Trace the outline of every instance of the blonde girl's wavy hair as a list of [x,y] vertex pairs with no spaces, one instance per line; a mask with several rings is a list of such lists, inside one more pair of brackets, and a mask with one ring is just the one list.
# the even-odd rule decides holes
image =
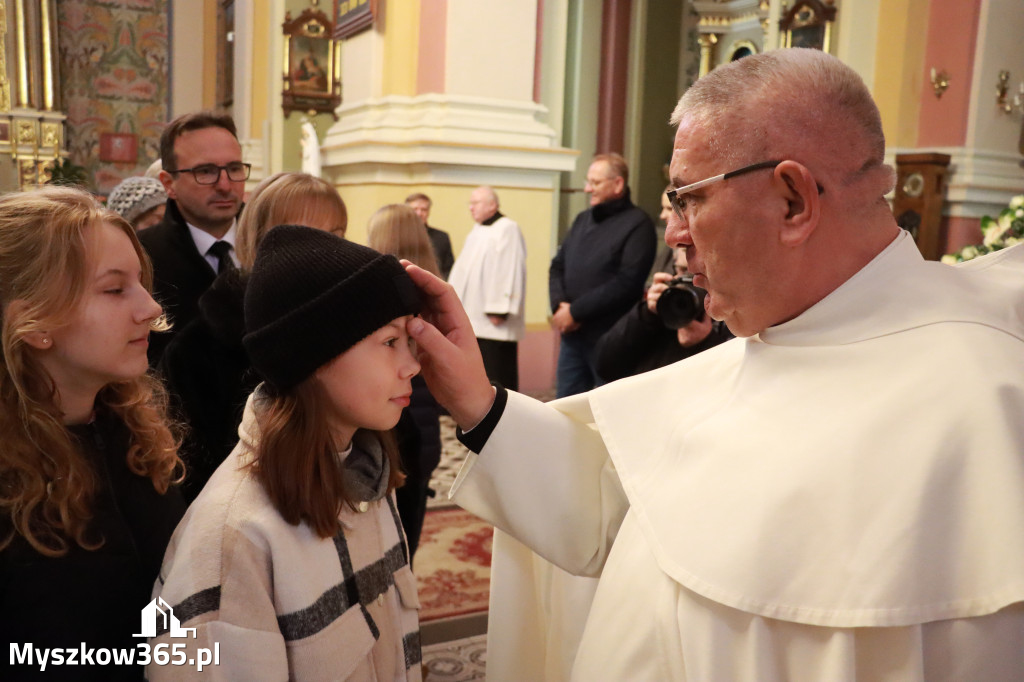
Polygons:
[[[19,534],[40,554],[59,557],[67,552],[71,542],[89,550],[100,546],[103,538],[89,537],[88,526],[97,490],[97,476],[64,426],[56,401],[56,386],[26,339],[31,333],[62,328],[73,320],[90,276],[96,226],[103,221],[125,232],[141,262],[145,287],[151,289],[152,267],[130,224],[101,206],[88,192],[69,188],[51,187],[0,197],[0,404],[0,551]],[[177,442],[167,423],[165,394],[159,382],[147,375],[106,385],[99,393],[96,401],[121,418],[131,435],[125,462],[132,472],[148,478],[162,495],[181,476],[182,464],[177,455]],[[166,329],[165,320],[154,320],[154,329]]]
[[239,220],[236,237],[236,252],[243,270],[251,270],[259,243],[271,228],[281,224],[295,224],[313,226],[329,225],[331,232],[341,237],[345,236],[348,220],[347,208],[337,190],[324,180],[305,173],[285,172],[272,175],[260,182],[252,192]]
[[392,255],[400,259],[404,259],[440,277],[438,265],[425,225],[412,208],[403,204],[391,204],[378,209],[371,217],[368,224],[368,246],[381,253]]

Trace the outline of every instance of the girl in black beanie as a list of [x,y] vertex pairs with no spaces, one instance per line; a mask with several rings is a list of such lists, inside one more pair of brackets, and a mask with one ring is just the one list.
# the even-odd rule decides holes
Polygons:
[[[300,226],[273,227],[259,246],[245,296],[245,349],[265,381],[248,400],[239,434],[241,440],[191,506],[168,549],[157,590],[184,628],[196,628],[196,636],[174,642],[174,633],[158,631],[154,644],[184,642],[189,659],[198,658],[201,648],[220,652],[221,673],[241,679],[421,679],[416,585],[393,495],[402,478],[389,432],[411,398],[411,379],[420,371],[405,326],[420,309],[419,292],[396,259],[322,231]],[[151,680],[174,672],[154,665],[148,671]]]

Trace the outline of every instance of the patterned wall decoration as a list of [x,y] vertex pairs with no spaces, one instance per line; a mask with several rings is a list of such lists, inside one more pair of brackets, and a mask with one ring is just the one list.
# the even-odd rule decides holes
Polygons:
[[142,174],[159,155],[159,135],[167,119],[168,79],[168,0],[63,0],[57,4],[61,91],[67,115],[67,138],[71,161],[88,169],[93,190],[105,195],[125,177]]

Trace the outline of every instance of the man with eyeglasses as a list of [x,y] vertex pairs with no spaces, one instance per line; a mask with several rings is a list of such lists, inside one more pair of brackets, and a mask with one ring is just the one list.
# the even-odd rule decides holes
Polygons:
[[174,335],[198,315],[198,299],[212,284],[217,274],[237,267],[238,262],[234,252],[235,221],[242,207],[245,182],[249,177],[250,165],[243,162],[234,122],[228,114],[203,111],[180,116],[166,126],[159,141],[162,167],[159,177],[168,195],[165,217],[160,223],[140,234],[140,240],[151,258],[154,271],[154,293],[174,325],[170,331],[150,334],[149,362],[155,366]]
[[557,398],[565,397],[587,391],[604,382],[596,371],[595,350],[600,339],[642,295],[644,283],[654,260],[657,245],[655,228],[647,213],[632,203],[628,183],[628,165],[619,153],[596,155],[588,168],[585,191],[590,194],[591,207],[577,216],[549,266],[549,296],[552,313],[550,325],[561,334],[557,370]]
[[409,322],[432,393],[465,431],[460,438],[473,451],[452,490],[454,500],[572,574],[599,577],[593,602],[572,605],[552,588],[561,578],[540,558],[500,563],[496,537],[494,576],[515,587],[492,595],[492,615],[521,620],[500,627],[544,634],[530,655],[559,665],[559,676],[580,680],[1024,680],[1024,267],[1024,245],[963,269],[923,260],[910,235],[898,229],[884,195],[893,187],[879,112],[856,72],[822,51],[791,48],[755,55],[718,67],[688,89],[671,118],[678,127],[670,166],[674,212],[665,238],[685,250],[695,285],[707,288],[706,311],[740,337],[670,366],[547,405],[488,385],[457,303],[443,284],[413,267],[409,272],[430,298],[424,318]]

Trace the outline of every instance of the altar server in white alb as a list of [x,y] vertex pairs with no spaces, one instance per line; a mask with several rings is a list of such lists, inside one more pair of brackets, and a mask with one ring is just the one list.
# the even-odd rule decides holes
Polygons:
[[696,284],[707,289],[706,309],[740,337],[674,365],[549,404],[489,387],[456,299],[442,282],[410,266],[410,274],[430,298],[426,320],[409,321],[429,387],[463,429],[472,454],[454,486],[454,499],[570,573],[600,577],[569,675],[575,680],[913,681],[1024,680],[1024,254],[1018,247],[990,263],[960,269],[923,260],[910,235],[898,228],[883,196],[893,187],[878,110],[858,75],[821,51],[795,49],[755,55],[717,68],[688,89],[672,116],[677,129],[670,168],[674,211],[665,240],[684,249]]
[[523,236],[517,223],[500,213],[498,196],[490,186],[480,186],[471,193],[469,208],[475,223],[450,273],[449,280],[467,313],[480,349],[488,377],[511,390],[518,390],[518,343],[525,331],[526,246]]

